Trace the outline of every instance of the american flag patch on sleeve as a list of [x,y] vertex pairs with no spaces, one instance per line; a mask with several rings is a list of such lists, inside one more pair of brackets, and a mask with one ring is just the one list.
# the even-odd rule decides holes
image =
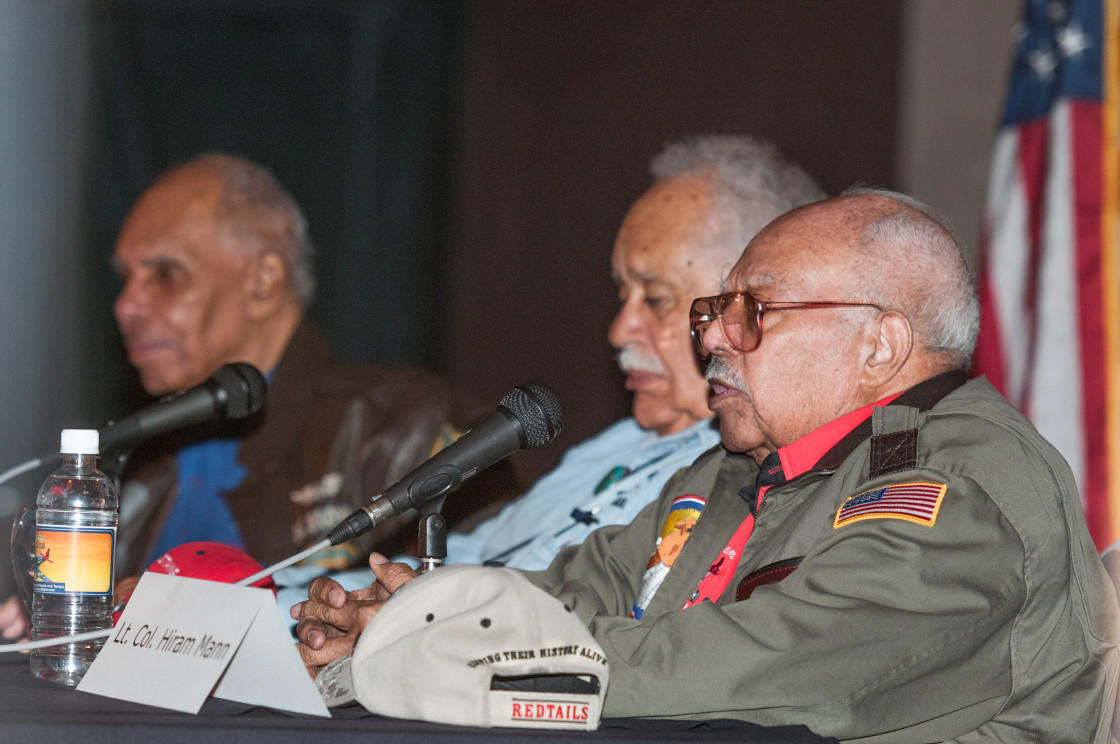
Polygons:
[[899,519],[933,527],[943,497],[947,488],[945,484],[918,482],[911,482],[870,490],[850,498],[838,509],[834,522],[834,529],[851,523],[867,519]]

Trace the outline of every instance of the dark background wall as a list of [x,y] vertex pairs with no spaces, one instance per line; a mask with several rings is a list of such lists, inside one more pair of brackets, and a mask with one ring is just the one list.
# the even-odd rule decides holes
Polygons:
[[117,285],[106,259],[128,206],[159,171],[205,150],[237,151],[272,168],[305,207],[318,248],[319,298],[313,312],[346,357],[429,366],[491,402],[528,379],[551,384],[566,402],[568,425],[555,445],[519,457],[531,473],[543,472],[566,447],[626,413],[629,404],[604,336],[617,301],[609,276],[609,252],[623,212],[648,184],[647,161],[666,141],[701,132],[749,133],[772,139],[834,192],[858,180],[914,191],[937,206],[954,205],[980,212],[988,148],[1002,96],[1002,69],[1019,0],[797,0],[537,0],[11,0],[0,7],[0,93],[0,153],[11,166],[0,176],[0,335],[9,358],[0,375],[0,441],[6,464],[54,447],[60,427],[102,424],[145,403],[122,354],[110,310]]
[[[91,6],[96,121],[89,131],[88,151],[91,162],[87,196],[91,213],[89,306],[103,309],[91,318],[108,337],[116,331],[108,308],[119,286],[106,261],[130,205],[161,171],[206,151],[236,153],[269,167],[300,203],[309,218],[319,290],[312,314],[335,338],[339,352],[347,357],[437,366],[442,355],[433,340],[439,333],[437,306],[413,300],[440,292],[448,246],[444,226],[450,213],[460,49],[465,5],[434,0],[332,1],[99,0]],[[95,349],[88,363],[108,378],[134,380],[122,356]],[[134,384],[103,415],[139,404]]]
[[[523,379],[538,378],[555,387],[570,412],[561,446],[578,441],[627,412],[628,400],[604,336],[617,303],[608,261],[614,234],[628,206],[649,184],[648,159],[666,142],[698,132],[750,133],[771,139],[834,193],[858,180],[892,186],[901,5],[891,0],[840,3],[829,0],[777,3],[766,0],[693,3],[579,0],[557,3],[477,0],[469,13],[460,127],[461,144],[451,245],[446,369],[493,399]],[[525,454],[536,463],[555,453]]]

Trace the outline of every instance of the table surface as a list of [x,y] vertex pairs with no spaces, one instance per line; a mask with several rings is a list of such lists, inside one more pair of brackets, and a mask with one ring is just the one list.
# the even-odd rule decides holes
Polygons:
[[293,714],[209,697],[197,716],[85,693],[31,677],[26,654],[0,654],[0,742],[72,741],[81,744],[120,744],[157,741],[170,744],[204,741],[237,744],[307,743],[316,734],[328,734],[331,744],[385,744],[408,744],[431,741],[492,742],[571,739],[650,744],[664,742],[754,742],[769,744],[814,743],[836,741],[815,736],[802,726],[766,727],[735,721],[693,721],[606,719],[595,732],[512,729],[482,729],[396,719],[374,715],[357,706],[334,709],[330,719]]

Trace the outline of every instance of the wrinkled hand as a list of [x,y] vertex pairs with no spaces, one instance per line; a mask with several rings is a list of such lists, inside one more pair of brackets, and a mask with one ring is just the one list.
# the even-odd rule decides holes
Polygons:
[[15,640],[25,635],[30,626],[30,620],[25,607],[19,595],[13,595],[0,606],[0,637],[6,640]]
[[380,610],[386,600],[401,586],[418,576],[407,564],[391,563],[385,556],[374,552],[368,561],[377,581],[364,589],[347,592],[334,580],[324,577],[316,578],[309,587],[308,600],[292,606],[290,613],[292,618],[299,621],[296,631],[300,641],[297,648],[312,677],[316,676],[319,667],[351,652],[365,626]]

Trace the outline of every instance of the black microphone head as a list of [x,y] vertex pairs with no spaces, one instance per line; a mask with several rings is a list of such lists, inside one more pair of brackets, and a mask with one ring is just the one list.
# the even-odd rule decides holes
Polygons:
[[239,362],[224,365],[214,372],[209,381],[220,406],[219,415],[226,419],[243,419],[259,411],[264,404],[267,392],[267,385],[260,371],[251,364]]
[[534,447],[548,443],[561,431],[563,424],[563,414],[562,405],[557,395],[545,385],[534,383],[528,383],[516,387],[501,400],[499,407],[504,408],[517,419],[525,433],[527,441],[526,447]]

